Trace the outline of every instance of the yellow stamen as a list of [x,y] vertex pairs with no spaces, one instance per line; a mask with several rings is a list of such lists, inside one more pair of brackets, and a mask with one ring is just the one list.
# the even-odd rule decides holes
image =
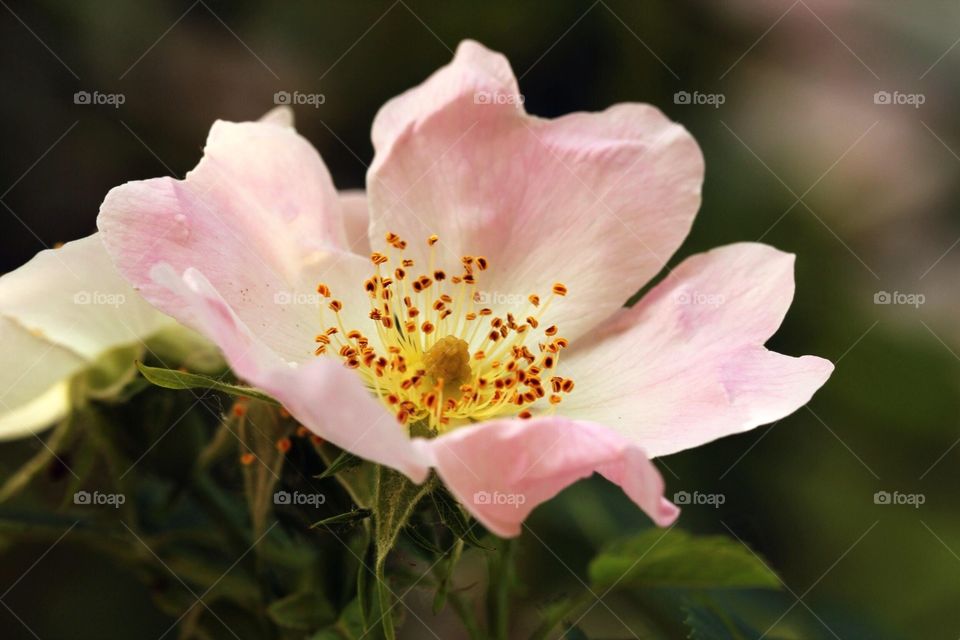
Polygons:
[[[455,275],[435,266],[438,235],[428,237],[428,270],[417,275],[414,260],[395,256],[405,250],[408,244],[396,233],[386,233],[386,251],[370,254],[375,273],[360,285],[368,295],[372,337],[355,328],[344,327],[341,315],[343,304],[324,283],[317,286],[317,292],[329,300],[321,310],[321,321],[328,327],[316,335],[313,347],[315,355],[339,357],[347,368],[353,368],[402,425],[424,425],[428,434],[486,419],[513,416],[524,418],[550,413],[573,388],[573,380],[557,376],[540,379],[544,371],[557,372],[560,352],[569,345],[555,325],[538,329],[551,302],[569,292],[564,284],[556,282],[542,305],[540,295],[530,293],[527,306],[497,316],[492,308],[477,305],[483,299],[477,276],[491,267],[484,256],[463,256]],[[323,317],[331,310],[335,316],[332,324]],[[388,263],[401,265],[382,269]],[[539,353],[530,350],[535,344]]]

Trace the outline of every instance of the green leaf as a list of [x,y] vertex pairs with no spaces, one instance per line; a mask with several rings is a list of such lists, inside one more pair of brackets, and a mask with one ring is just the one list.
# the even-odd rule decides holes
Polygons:
[[377,561],[381,564],[393,547],[400,531],[407,523],[412,512],[419,501],[434,488],[435,480],[433,476],[420,485],[415,484],[399,472],[380,466],[377,471],[374,511],[375,523],[375,544]]
[[345,451],[332,461],[326,469],[321,474],[314,476],[318,479],[324,479],[335,475],[340,472],[353,468],[361,463],[362,459],[349,452]]
[[372,512],[370,509],[358,508],[350,511],[325,518],[310,525],[311,529],[322,527],[352,523],[360,521],[370,517]]
[[369,578],[372,572],[368,565],[368,560],[373,554],[369,531],[369,527],[364,526],[364,535],[358,540],[364,544],[360,547],[364,550],[359,554],[360,560],[358,564],[356,581],[357,589],[357,605],[358,617],[364,633],[370,632],[371,614],[373,610],[371,589],[369,583]]
[[439,570],[439,583],[436,590],[432,608],[434,615],[438,615],[443,609],[446,603],[452,580],[453,573],[460,559],[464,547],[464,543],[462,539],[458,539],[451,548],[443,565]]
[[626,540],[611,545],[590,563],[589,576],[595,589],[604,590],[616,587],[624,589],[639,588],[718,589],[731,588],[754,588],[779,589],[782,583],[759,557],[741,543],[722,536],[696,537],[676,529],[663,530],[652,529]]
[[430,554],[439,556],[444,554],[444,550],[432,541],[414,526],[409,525],[404,528],[404,534],[420,548]]
[[[352,499],[355,505],[362,507],[371,507],[373,503],[373,495],[375,488],[376,465],[365,461],[359,458],[355,458],[356,464],[352,464],[351,454],[347,454],[343,451],[327,442],[322,442],[314,448],[323,461],[326,468],[319,478],[332,477],[345,489]],[[336,463],[336,469],[331,469]]]
[[471,522],[463,513],[459,505],[444,487],[439,486],[431,493],[431,497],[437,509],[443,524],[448,528],[460,539],[471,545],[488,551],[492,549],[483,545],[475,533],[476,522]]
[[231,384],[209,376],[156,367],[151,367],[138,362],[137,365],[140,371],[151,383],[164,388],[180,390],[199,388],[214,390],[236,396],[241,396],[255,399],[275,405],[279,404],[275,399],[254,388]]
[[286,628],[304,631],[312,631],[335,622],[337,618],[336,612],[322,592],[314,590],[309,590],[292,594],[271,603],[267,608],[267,612],[271,619],[279,626]]

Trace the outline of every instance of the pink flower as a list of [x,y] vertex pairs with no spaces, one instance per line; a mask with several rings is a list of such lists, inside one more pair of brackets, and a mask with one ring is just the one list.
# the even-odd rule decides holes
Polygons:
[[238,375],[277,398],[303,424],[334,444],[423,482],[432,467],[472,514],[497,535],[515,536],[530,510],[576,480],[597,472],[616,483],[660,525],[671,523],[679,511],[663,497],[663,481],[649,460],[781,418],[804,404],[829,376],[833,365],[812,355],[793,359],[762,347],[779,325],[793,297],[792,256],[760,244],[735,244],[687,259],[633,308],[622,309],[623,302],[660,271],[686,236],[700,202],[704,160],[692,136],[650,105],[620,104],[600,113],[575,113],[552,121],[527,115],[507,59],[473,42],[462,42],[452,63],[383,107],[373,123],[374,160],[367,175],[367,194],[338,194],[320,157],[281,111],[258,123],[214,123],[200,164],[182,181],[166,178],[128,183],[109,192],[98,217],[103,239],[119,270],[153,305],[217,342]]

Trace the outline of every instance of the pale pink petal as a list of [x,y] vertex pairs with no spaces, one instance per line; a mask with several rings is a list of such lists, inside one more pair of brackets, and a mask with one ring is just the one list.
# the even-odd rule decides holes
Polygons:
[[0,441],[18,439],[41,431],[65,417],[71,409],[70,386],[69,378],[55,383],[46,390],[34,395],[24,403],[11,409],[4,404],[0,413]]
[[794,256],[761,244],[745,243],[730,245],[688,258],[634,307],[621,312],[576,345],[561,358],[560,373],[575,380],[575,390],[559,407],[564,414],[607,424],[655,457],[690,448],[782,418],[805,404],[830,375],[834,365],[814,355],[794,358],[768,351],[763,346],[780,325],[794,295],[793,268]]
[[669,525],[680,511],[663,497],[664,486],[661,476],[640,448],[611,430],[599,425],[556,416],[524,420],[514,419],[496,420],[455,430],[430,441],[418,441],[417,445],[426,451],[441,478],[450,491],[486,528],[500,536],[511,537],[520,533],[522,523],[536,506],[550,499],[573,482],[597,472],[621,486],[628,496],[660,526]]
[[138,343],[165,328],[176,325],[170,317],[160,313],[141,298],[115,269],[97,233],[68,243],[59,248],[39,252],[29,262],[0,278],[0,315],[10,318],[48,341],[65,347],[92,363],[111,349]]
[[[0,369],[0,438],[19,437],[48,426],[69,410],[67,391],[72,378],[91,367],[101,358],[113,350],[137,346],[162,331],[176,326],[173,319],[159,312],[142,299],[116,271],[98,236],[94,235],[64,244],[60,249],[42,251],[21,267],[0,277]],[[132,370],[134,355],[129,363]]]
[[468,40],[461,44],[453,61],[416,88],[387,103],[376,116],[373,134],[375,157],[367,178],[374,242],[390,230],[401,235],[422,260],[426,258],[425,237],[438,234],[437,260],[453,270],[462,255],[484,255],[492,267],[481,276],[478,288],[494,300],[517,300],[523,306],[529,293],[546,296],[554,282],[566,283],[571,295],[555,302],[546,321],[559,323],[565,337],[573,338],[605,319],[660,270],[686,236],[699,204],[704,169],[702,154],[690,134],[651,105],[621,104],[599,113],[574,113],[551,121],[527,115],[520,104],[518,88],[506,58]]
[[288,360],[299,361],[310,357],[312,336],[321,330],[315,286],[324,280],[345,304],[345,311],[363,319],[368,305],[361,284],[370,271],[360,257],[346,252],[346,237],[338,197],[325,166],[316,151],[290,127],[272,122],[232,123],[220,121],[212,126],[201,162],[183,181],[165,178],[127,183],[110,191],[102,205],[98,222],[104,242],[121,273],[154,305],[191,326],[195,321],[174,294],[151,280],[150,273],[155,264],[167,263],[180,273],[190,268],[199,269],[253,332]]
[[262,116],[259,121],[293,129],[295,125],[294,111],[288,106],[281,105],[273,108]]
[[199,330],[206,335],[214,336],[237,375],[278,400],[304,425],[326,440],[361,457],[399,470],[418,483],[426,478],[428,468],[421,452],[414,447],[405,430],[362,383],[360,377],[333,358],[318,358],[301,365],[283,360],[251,330],[201,272],[190,268],[181,277],[168,265],[159,265],[152,270],[155,281],[175,294],[190,310]]
[[360,189],[354,190],[344,190],[339,192],[340,201],[346,234],[346,242],[350,251],[367,257],[371,252],[371,246],[369,236],[369,229],[370,219],[366,193]]
[[23,437],[48,427],[69,411],[69,381],[91,364],[73,350],[33,333],[12,319],[0,316],[0,340],[3,346],[0,350],[0,441]]

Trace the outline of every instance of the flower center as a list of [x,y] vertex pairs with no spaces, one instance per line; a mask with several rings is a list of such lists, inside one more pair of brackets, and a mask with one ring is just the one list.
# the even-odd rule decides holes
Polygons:
[[[437,235],[428,237],[429,268],[416,275],[414,260],[401,257],[408,244],[394,233],[386,234],[387,252],[370,254],[376,272],[362,284],[369,297],[371,325],[366,332],[344,326],[340,313],[343,307],[326,284],[319,284],[316,291],[330,301],[321,310],[321,322],[329,328],[316,336],[315,356],[338,355],[348,368],[356,369],[372,392],[391,410],[402,425],[423,424],[428,434],[480,420],[515,415],[526,419],[537,413],[551,412],[574,387],[573,380],[551,375],[568,340],[559,336],[556,325],[540,329],[540,320],[555,297],[567,294],[565,285],[556,283],[545,300],[533,293],[523,300],[523,312],[495,315],[493,308],[481,305],[491,296],[478,290],[479,273],[490,268],[486,257],[462,256],[462,272],[449,278],[444,270],[436,268]],[[335,317],[331,323],[326,316],[329,310]]]
[[464,339],[449,335],[434,343],[424,355],[423,363],[426,375],[438,382],[443,381],[446,386],[455,385],[455,388],[469,380],[471,375],[469,345]]

